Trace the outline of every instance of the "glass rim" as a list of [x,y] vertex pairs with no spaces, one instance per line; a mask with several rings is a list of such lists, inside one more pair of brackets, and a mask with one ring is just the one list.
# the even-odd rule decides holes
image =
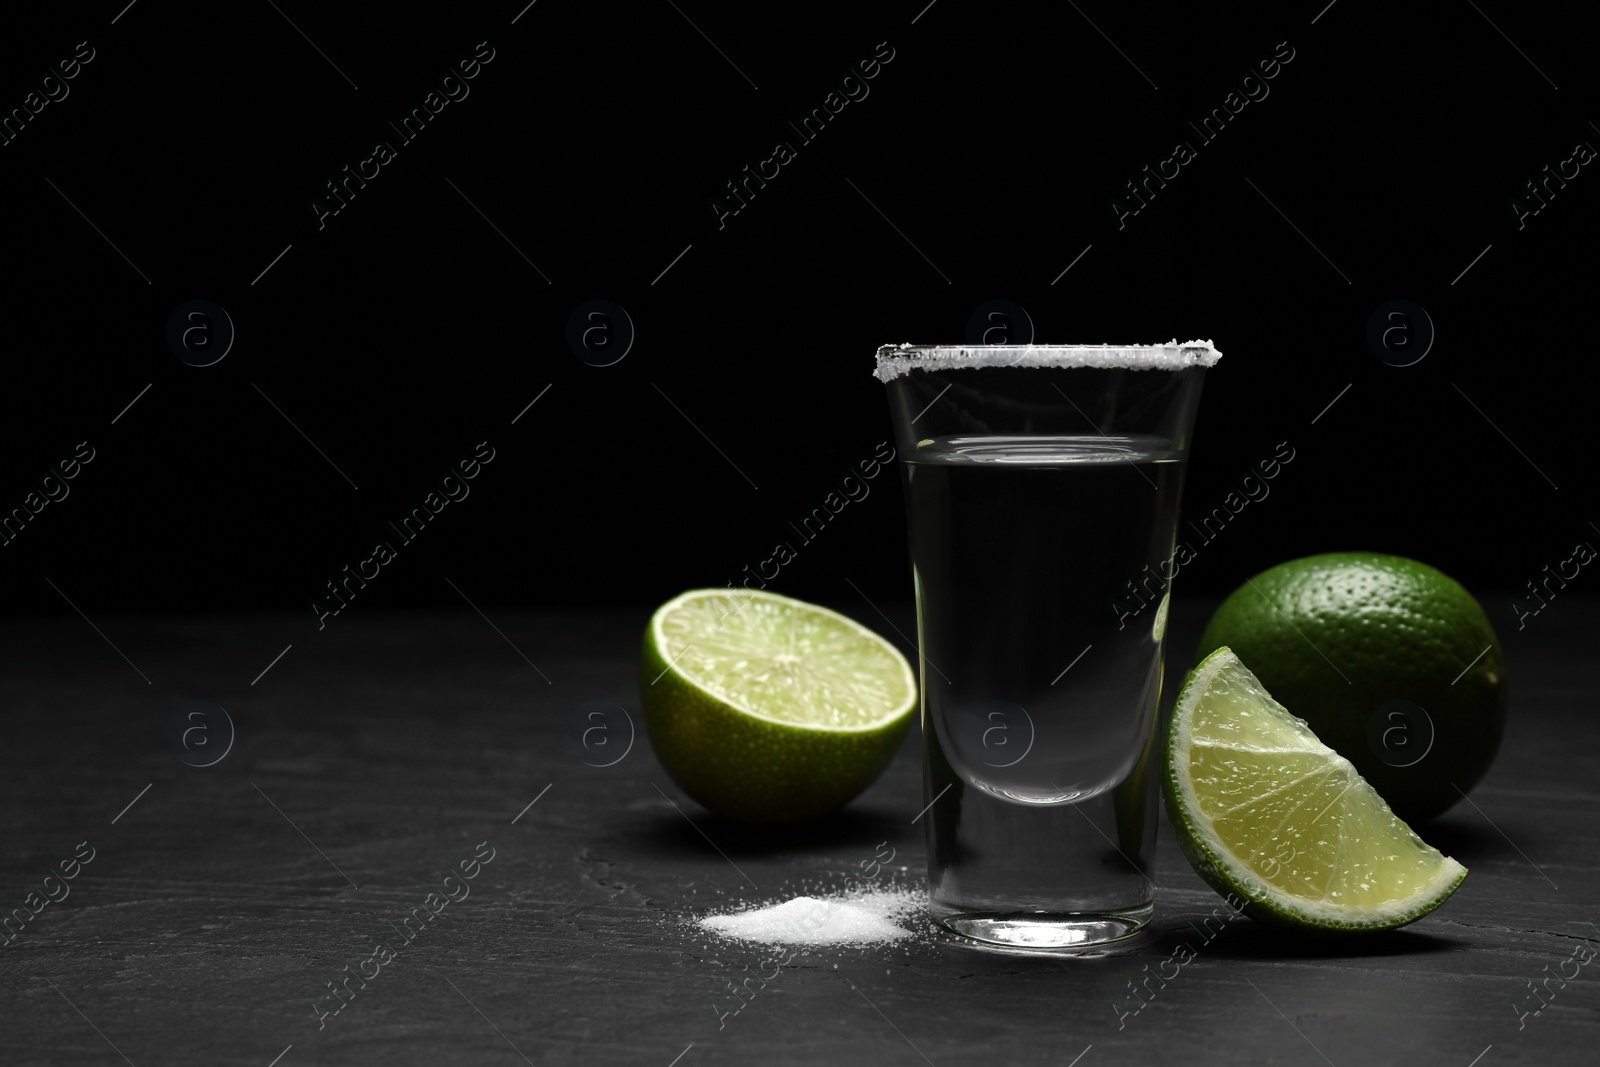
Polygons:
[[1041,367],[1149,370],[1174,370],[1212,366],[1223,356],[1209,340],[1178,343],[1175,339],[1165,344],[1137,345],[1000,344],[996,345],[883,345],[877,349],[874,376],[886,383],[915,370],[933,371],[998,367]]

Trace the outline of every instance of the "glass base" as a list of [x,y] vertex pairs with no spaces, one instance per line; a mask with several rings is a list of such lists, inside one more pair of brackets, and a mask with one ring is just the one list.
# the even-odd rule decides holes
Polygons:
[[934,917],[943,927],[957,934],[989,946],[1032,951],[1044,950],[1067,953],[1089,949],[1097,949],[1133,937],[1145,927],[1153,913],[1153,905],[1104,914],[1078,913],[1012,912],[958,913]]

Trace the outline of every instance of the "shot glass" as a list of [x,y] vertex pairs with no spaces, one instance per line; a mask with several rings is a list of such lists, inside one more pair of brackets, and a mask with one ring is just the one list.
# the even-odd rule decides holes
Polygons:
[[1151,764],[1161,692],[1164,636],[1185,460],[1205,370],[1221,356],[1209,342],[1144,346],[886,346],[878,350],[876,376],[886,382],[905,493],[918,624],[924,793],[930,911],[945,928],[980,941],[1017,948],[1080,950],[1132,936],[1151,918],[1158,768]]

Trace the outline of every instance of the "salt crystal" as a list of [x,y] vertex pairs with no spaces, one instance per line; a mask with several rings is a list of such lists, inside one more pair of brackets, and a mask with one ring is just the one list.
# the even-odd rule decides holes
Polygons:
[[847,897],[830,899],[801,896],[779,904],[727,915],[710,916],[700,920],[700,926],[733,939],[768,944],[826,945],[853,944],[894,941],[911,936],[911,932],[898,925],[894,919],[915,911],[918,901],[906,891],[877,890]]

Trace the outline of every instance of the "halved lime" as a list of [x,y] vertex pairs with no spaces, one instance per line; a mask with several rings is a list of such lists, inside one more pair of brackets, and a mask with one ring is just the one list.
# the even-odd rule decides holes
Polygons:
[[662,605],[651,618],[643,642],[640,683],[645,722],[659,761],[676,783],[700,804],[724,816],[748,822],[792,822],[814,818],[842,807],[880,776],[897,751],[916,710],[916,681],[909,664],[891,644],[863,625],[828,609],[765,591],[704,588],[687,592]]
[[1201,877],[1220,893],[1240,901],[1252,917],[1305,929],[1336,931],[1388,930],[1417,920],[1441,905],[1467,877],[1464,866],[1423,842],[1344,758],[1320,741],[1307,724],[1276,702],[1228,646],[1214,651],[1191,672],[1177,700],[1169,731],[1164,779],[1167,806],[1181,848]]

